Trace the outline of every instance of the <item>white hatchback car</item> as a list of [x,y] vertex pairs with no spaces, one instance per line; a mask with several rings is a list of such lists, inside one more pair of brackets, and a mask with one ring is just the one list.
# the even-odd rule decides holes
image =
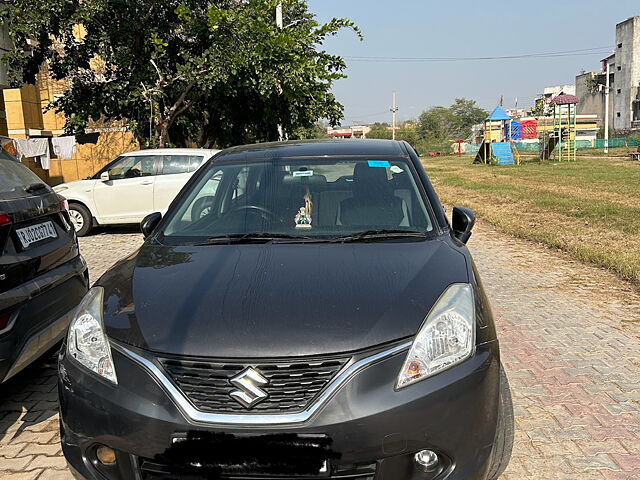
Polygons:
[[165,213],[170,203],[188,180],[199,167],[216,154],[220,150],[202,149],[151,149],[125,153],[108,164],[94,175],[86,179],[62,184],[54,187],[54,191],[64,196],[69,201],[69,213],[78,236],[86,235],[95,225],[105,225],[138,223],[147,215],[154,212]]

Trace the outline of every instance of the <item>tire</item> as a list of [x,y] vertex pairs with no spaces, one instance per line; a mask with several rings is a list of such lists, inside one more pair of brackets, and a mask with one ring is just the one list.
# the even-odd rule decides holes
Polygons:
[[89,210],[85,206],[75,203],[69,204],[69,215],[71,219],[71,222],[79,238],[88,234],[92,227],[92,216]]
[[506,469],[510,461],[514,440],[514,419],[512,398],[509,383],[506,374],[502,365],[500,365],[500,397],[498,417],[498,422],[491,463],[489,470],[488,480],[497,480]]

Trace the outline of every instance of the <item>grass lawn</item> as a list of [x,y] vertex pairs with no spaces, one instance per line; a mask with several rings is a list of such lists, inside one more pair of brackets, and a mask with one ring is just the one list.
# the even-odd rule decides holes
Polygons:
[[615,156],[628,157],[631,152],[636,152],[638,147],[616,147],[614,148],[609,148],[608,154],[604,154],[603,149],[581,149],[577,150],[577,156],[598,156],[602,157],[607,156]]
[[640,285],[640,163],[617,159],[580,158],[575,162],[556,163],[552,162],[526,161],[520,166],[495,166],[473,165],[471,156],[454,157],[422,158],[424,165],[443,203],[447,205],[463,205],[474,209],[478,216],[504,232],[543,243],[570,253],[573,257],[611,269],[627,279]]

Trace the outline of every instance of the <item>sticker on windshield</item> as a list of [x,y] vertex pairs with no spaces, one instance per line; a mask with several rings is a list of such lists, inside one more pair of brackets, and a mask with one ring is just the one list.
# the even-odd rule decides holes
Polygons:
[[375,160],[369,160],[368,162],[368,166],[371,167],[377,167],[388,168],[390,167],[390,163],[389,161]]
[[313,176],[313,171],[311,170],[302,170],[298,171],[294,171],[293,174],[294,177],[306,177]]
[[405,171],[400,167],[396,165],[394,165],[390,167],[391,172],[392,172],[397,174],[402,173]]

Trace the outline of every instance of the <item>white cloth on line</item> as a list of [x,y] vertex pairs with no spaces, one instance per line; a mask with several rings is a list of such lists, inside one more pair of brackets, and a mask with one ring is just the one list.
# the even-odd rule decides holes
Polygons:
[[51,138],[51,142],[53,147],[53,151],[61,160],[70,159],[76,151],[76,140],[75,136],[63,136],[61,137],[57,137]]
[[42,168],[49,171],[50,165],[50,161],[49,138],[21,139],[13,139],[18,153],[18,158],[20,161],[24,157],[38,157]]

